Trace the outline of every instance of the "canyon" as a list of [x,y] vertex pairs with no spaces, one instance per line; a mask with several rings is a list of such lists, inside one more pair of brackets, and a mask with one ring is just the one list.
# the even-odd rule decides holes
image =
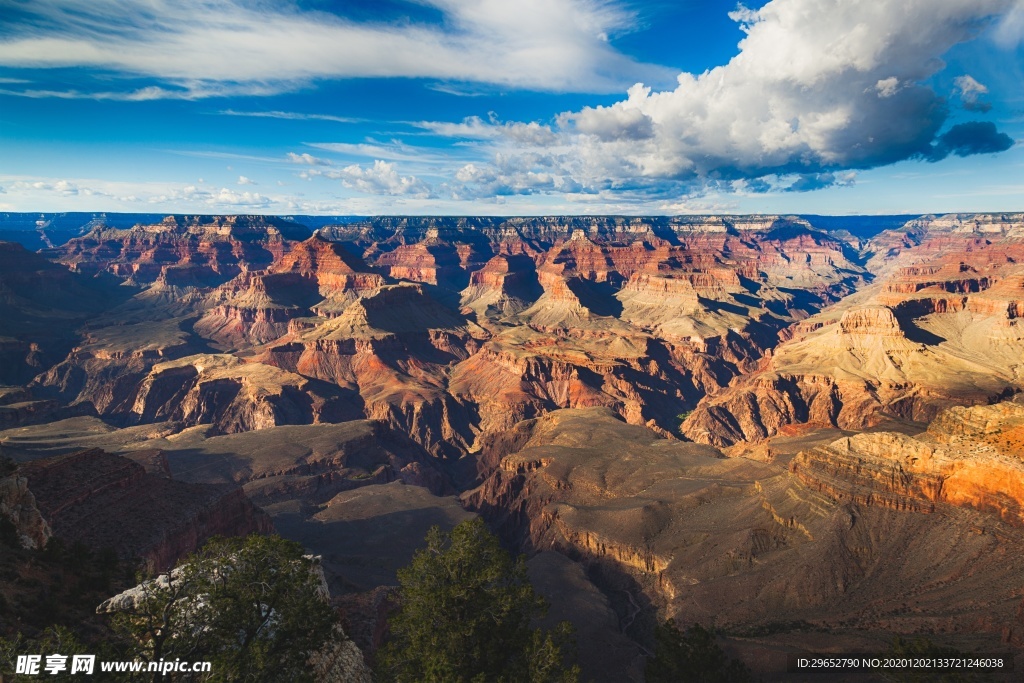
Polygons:
[[[529,555],[531,575],[558,613],[576,623],[590,679],[640,681],[655,622],[668,616],[718,629],[728,650],[774,681],[779,658],[802,649],[883,651],[893,635],[927,635],[967,650],[1024,652],[1024,401],[1024,213],[843,219],[792,216],[562,217],[381,217],[330,222],[257,216],[94,217],[30,252],[27,240],[0,243],[0,447],[16,468],[0,480],[0,513],[13,520],[26,544],[44,545],[51,536],[111,547],[163,570],[210,535],[276,531],[321,556],[327,584],[350,623],[366,623],[363,650],[379,645],[382,595],[434,523],[446,528],[478,514],[515,550]],[[7,214],[8,234],[23,224]]]

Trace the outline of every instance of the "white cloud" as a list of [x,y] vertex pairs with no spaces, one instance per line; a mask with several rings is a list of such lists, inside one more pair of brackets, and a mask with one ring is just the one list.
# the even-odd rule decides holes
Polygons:
[[988,112],[991,108],[991,104],[980,100],[981,96],[989,92],[989,88],[968,74],[954,78],[955,91],[959,96],[966,110]]
[[[74,89],[69,90],[27,89],[0,89],[0,94],[35,99],[85,99],[109,101],[138,102],[169,99],[176,100],[196,100],[210,97],[255,96],[278,94],[282,87],[256,83],[234,84],[190,81],[173,88],[151,86],[125,91],[85,91]],[[0,41],[0,55],[3,53],[4,43]],[[1,56],[0,64],[4,63]]]
[[971,98],[977,98],[979,95],[988,93],[988,88],[969,75],[962,75],[954,79],[954,83],[964,99]]
[[328,160],[316,157],[307,153],[297,154],[290,151],[287,155],[287,159],[293,163],[314,166],[328,166],[333,164]]
[[[73,182],[63,179],[53,181],[46,181],[38,180],[32,181],[22,180],[18,180],[10,184],[10,189],[17,192],[34,191],[39,191],[51,193],[56,193],[66,197],[75,196],[79,194],[79,187]],[[87,189],[84,191],[89,194],[90,190]]]
[[426,130],[435,135],[442,137],[484,140],[498,138],[502,133],[501,128],[492,123],[486,122],[476,115],[464,119],[459,123],[434,121],[424,121],[412,122],[413,126]]
[[382,160],[375,160],[372,166],[365,167],[354,164],[337,171],[322,172],[328,177],[340,179],[346,187],[357,189],[365,193],[379,195],[409,195],[421,197],[428,197],[431,193],[431,187],[414,176],[400,176],[393,164],[388,163]]
[[113,210],[118,207],[123,210],[140,211],[140,204],[158,206],[163,210],[232,213],[240,210],[269,209],[282,206],[285,200],[280,197],[270,197],[254,192],[239,192],[228,188],[210,189],[191,184],[183,185],[153,182],[114,181],[93,179],[60,179],[7,176],[2,179],[12,198],[25,210],[38,210],[39,205],[56,206],[61,210]]
[[1024,42],[1024,3],[1018,3],[1000,22],[994,34],[995,41],[1003,47],[1008,49],[1013,48]]
[[257,183],[244,175],[240,175],[237,182],[238,185],[257,185]]
[[[941,134],[949,114],[944,99],[924,83],[945,66],[940,58],[954,45],[974,38],[1022,2],[1018,0],[874,0],[865,3],[842,0],[773,0],[757,10],[741,8],[730,15],[746,31],[738,54],[729,63],[700,74],[680,73],[674,90],[658,91],[639,83],[628,89],[627,98],[610,106],[589,107],[559,115],[553,141],[537,145],[532,158],[515,151],[504,134],[493,144],[498,154],[519,154],[530,168],[511,170],[508,158],[462,167],[455,181],[492,188],[500,180],[530,180],[537,172],[565,178],[592,193],[610,189],[680,195],[699,193],[702,187],[736,179],[789,178],[779,189],[795,191],[852,183],[843,171],[871,168],[910,158],[936,160],[949,155],[998,152],[1013,142],[989,124],[961,124]],[[479,121],[468,120],[450,132],[495,131]],[[977,98],[979,83],[958,80],[960,92]],[[529,184],[503,186],[528,191]],[[476,191],[466,186],[455,193]]]
[[307,143],[308,146],[350,157],[360,157],[370,159],[423,163],[433,162],[440,163],[450,162],[451,155],[445,151],[432,148],[411,146],[396,140],[386,143],[371,141],[360,143],[336,142],[323,142]]
[[314,121],[328,121],[340,123],[357,123],[363,121],[363,119],[344,117],[332,115],[278,111],[237,111],[229,109],[217,112],[222,115],[263,118],[271,118],[287,120]]
[[564,123],[572,123],[577,131],[586,135],[592,135],[603,141],[628,140],[641,140],[653,137],[653,119],[641,110],[639,103],[650,94],[650,89],[637,84],[628,91],[628,99],[608,107],[585,108],[579,112],[563,115],[560,120]]
[[896,94],[900,84],[899,78],[894,77],[887,78],[878,80],[875,86],[878,96],[883,98],[890,97]]
[[244,207],[254,207],[265,208],[271,206],[273,202],[267,197],[262,196],[260,193],[248,192],[237,192],[224,187],[219,192],[212,194],[207,200],[209,203],[221,206]]
[[79,191],[76,185],[66,180],[61,180],[54,184],[53,189],[65,196],[72,196],[77,195]]
[[473,140],[490,140],[501,139],[525,146],[541,146],[555,143],[557,139],[550,127],[534,122],[525,123],[517,122],[499,122],[493,114],[490,121],[485,121],[477,116],[471,116],[458,123],[437,121],[426,121],[410,122],[413,126],[428,131],[432,134],[440,137]]
[[[89,67],[160,79],[165,85],[125,93],[100,92],[91,96],[115,99],[190,98],[217,96],[238,88],[275,93],[314,79],[366,77],[420,77],[557,91],[612,92],[638,77],[657,80],[670,77],[664,68],[640,64],[615,50],[606,36],[631,28],[633,15],[607,0],[521,0],[511,3],[494,0],[421,0],[443,14],[444,23],[392,25],[351,21],[323,11],[303,10],[289,3],[246,3],[239,0],[149,0],[142,9],[136,0],[52,0],[23,4],[22,16],[0,43],[0,65],[21,68]],[[82,97],[88,92],[22,91],[30,97]]]

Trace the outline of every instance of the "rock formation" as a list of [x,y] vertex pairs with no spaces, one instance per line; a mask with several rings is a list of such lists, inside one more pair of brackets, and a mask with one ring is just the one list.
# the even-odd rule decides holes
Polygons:
[[0,516],[12,523],[22,546],[27,548],[42,549],[52,536],[51,528],[40,512],[33,494],[28,488],[28,480],[16,470],[0,478]]
[[[289,221],[257,217],[178,217],[90,223],[87,233],[35,256],[9,248],[17,268],[0,271],[0,312],[14,312],[18,327],[0,327],[0,356],[18,370],[0,377],[0,442],[21,460],[94,447],[115,451],[133,462],[100,458],[92,468],[118,491],[136,491],[144,480],[155,496],[188,498],[183,527],[129,531],[124,538],[164,562],[214,526],[249,526],[243,495],[265,508],[279,531],[322,555],[332,594],[360,595],[375,606],[371,642],[382,638],[380,586],[391,583],[432,522],[449,527],[477,510],[516,547],[537,556],[552,582],[595,599],[594,622],[617,622],[636,647],[604,628],[593,636],[626,654],[606,659],[622,681],[635,674],[656,613],[729,629],[736,648],[791,647],[805,628],[834,643],[883,650],[892,632],[1019,640],[1024,628],[1018,617],[1023,552],[1018,403],[1007,401],[1024,388],[1024,215],[956,215],[909,220],[762,216],[666,217],[381,217],[303,228]],[[25,477],[42,516],[58,535],[72,526],[100,540],[102,533],[85,517],[41,495]],[[31,508],[18,484],[7,483],[7,510]],[[75,307],[91,292],[103,292],[102,305]],[[76,499],[78,482],[59,481]]]
[[[792,328],[762,366],[719,395],[708,397],[684,423],[685,434],[698,441],[722,445],[759,440],[776,433],[784,424],[803,423],[861,429],[895,418],[927,423],[949,404],[972,405],[988,403],[1024,388],[1019,359],[1024,353],[1024,330],[1017,317],[1024,298],[1020,261],[1024,256],[1021,222],[1010,216],[1001,221],[989,220],[948,231],[948,225],[965,226],[961,220],[938,224],[946,232],[931,233],[931,223],[912,222],[901,234],[910,241],[903,249],[887,248],[892,260],[878,265],[882,280]],[[893,238],[885,232],[867,247],[879,250]]]
[[69,455],[32,461],[21,466],[19,472],[34,498],[40,514],[54,534],[68,542],[81,542],[92,548],[113,548],[122,558],[139,558],[152,570],[162,570],[173,565],[176,560],[198,548],[206,538],[216,535],[239,535],[269,532],[272,528],[268,517],[251,503],[237,486],[186,483],[148,474],[143,467],[125,458],[94,449]]
[[[335,626],[328,640],[319,651],[312,653],[308,660],[318,683],[370,683],[372,679],[370,671],[359,648],[345,633],[341,626]],[[166,587],[176,580],[180,580],[184,574],[183,567],[176,567],[168,572],[123,592],[106,600],[96,608],[97,613],[108,614],[131,613],[139,607],[155,587]],[[326,601],[329,597],[327,590],[327,585],[319,557],[307,556],[307,558],[315,561],[314,568],[323,590],[318,591],[318,596]]]
[[790,465],[791,471],[805,484],[837,500],[850,500],[862,505],[933,513],[942,503],[994,513],[1006,522],[1024,526],[1024,404],[1003,402],[995,405],[951,408],[937,416],[926,432],[916,437],[886,432],[858,434],[800,454]]
[[83,277],[28,251],[18,243],[0,242],[0,384],[21,384],[60,361],[75,342],[75,329],[89,318],[124,299],[127,289],[117,287],[113,279]]
[[309,238],[309,230],[297,224],[275,218],[262,216],[180,217],[168,216],[160,224],[135,226],[128,229],[115,229],[99,226],[83,237],[76,238],[46,254],[78,272],[92,274],[105,271],[139,284],[159,282],[176,286],[209,286],[219,284],[244,271],[265,268],[288,251],[292,242]]
[[[761,219],[384,219],[325,228],[303,241],[301,229],[276,219],[171,217],[160,223],[117,230],[101,226],[49,254],[80,272],[110,272],[144,288],[130,301],[91,323],[67,358],[35,380],[38,397],[70,404],[125,424],[174,419],[186,425],[213,424],[224,433],[274,425],[331,422],[362,417],[387,421],[435,454],[457,459],[494,431],[555,408],[608,405],[631,421],[671,433],[702,396],[721,392],[734,377],[750,371],[788,325],[814,313],[863,281],[843,244],[797,220],[772,217]],[[210,371],[211,346],[225,353]]]
[[[988,634],[997,640],[1015,617],[1023,559],[1015,555],[1024,543],[1019,527],[1020,457],[996,453],[974,462],[975,434],[1003,440],[1006,429],[1019,430],[1019,405],[953,410],[936,423],[934,443],[958,439],[961,432],[972,434],[954,449],[895,434],[864,434],[800,455],[789,470],[784,463],[759,463],[743,458],[724,458],[711,448],[665,440],[645,428],[627,425],[601,409],[557,411],[519,425],[496,471],[463,498],[523,551],[555,550],[583,562],[606,595],[630,597],[618,607],[627,633],[642,638],[645,602],[681,619],[739,632],[761,630],[783,634],[798,629],[827,630],[833,643],[858,634],[879,633],[881,645],[894,633]],[[941,503],[931,500],[941,490]]]

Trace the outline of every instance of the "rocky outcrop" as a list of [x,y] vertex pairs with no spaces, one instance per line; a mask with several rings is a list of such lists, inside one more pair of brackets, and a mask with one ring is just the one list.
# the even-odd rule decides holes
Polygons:
[[949,405],[973,405],[989,403],[1023,388],[1018,359],[1024,354],[1024,329],[1018,324],[1024,288],[1019,258],[1024,257],[1024,241],[994,233],[991,239],[928,236],[926,232],[892,259],[910,265],[888,268],[889,276],[876,286],[790,329],[763,365],[719,395],[707,397],[684,424],[683,430],[691,439],[724,446],[744,441],[757,441],[774,434],[785,424],[807,423],[861,430],[892,418],[928,422]]
[[498,255],[490,259],[481,269],[471,273],[469,285],[461,294],[461,306],[476,313],[478,323],[494,317],[500,318],[515,314],[525,309],[538,298],[543,291],[534,268],[534,261],[524,254]]
[[211,217],[168,216],[160,224],[138,225],[128,229],[115,229],[99,226],[83,237],[73,239],[60,247],[47,251],[46,255],[67,265],[77,272],[88,274],[107,272],[135,283],[146,284],[161,281],[168,285],[208,287],[220,284],[247,270],[263,270],[287,252],[294,242],[308,238],[311,232],[302,226],[278,218],[259,216],[233,216]]
[[118,288],[111,278],[93,278],[81,276],[28,251],[18,243],[0,242],[0,363],[0,384],[24,384],[62,359],[75,343],[77,328],[90,318],[124,300],[129,293],[128,288]]
[[[370,683],[372,679],[371,673],[358,646],[347,636],[340,625],[336,625],[322,648],[310,656],[308,662],[318,683]],[[134,614],[154,590],[165,589],[173,583],[184,580],[186,573],[184,567],[176,567],[171,571],[125,591],[104,601],[95,609],[98,614]],[[319,588],[316,595],[325,601],[329,598],[326,579],[318,556],[306,556],[305,560],[311,560]],[[201,603],[203,596],[197,595],[194,600]]]
[[313,654],[310,659],[316,682],[321,683],[372,683],[372,673],[366,663],[362,652],[352,639],[347,636],[341,626],[335,626],[331,637],[321,650]]
[[[1018,509],[932,499],[940,489],[944,496],[952,482],[927,465],[929,448],[935,462],[939,448],[901,435],[886,434],[870,449],[859,448],[860,440],[881,436],[867,433],[850,439],[857,448],[836,459],[833,447],[798,456],[791,471],[779,465],[722,456],[710,448],[664,440],[641,427],[627,426],[604,411],[560,410],[515,427],[515,438],[497,447],[510,452],[480,486],[464,495],[467,505],[483,514],[515,547],[530,551],[554,550],[583,562],[606,595],[620,600],[618,612],[627,633],[637,632],[641,604],[686,621],[761,632],[757,642],[804,642],[806,631],[794,635],[792,622],[829,632],[830,643],[844,634],[941,633],[947,636],[1001,638],[1019,608],[1016,577],[1024,563],[1016,554],[1022,543]],[[1008,482],[1021,482],[1019,454],[1015,471],[993,472],[991,459],[976,471],[992,473],[988,501],[1003,501]],[[990,419],[979,406],[953,415],[969,431],[1018,417]],[[981,480],[973,474],[957,488],[965,491]],[[965,450],[964,464],[974,456]]]
[[291,320],[313,316],[333,317],[337,315],[362,294],[367,294],[386,284],[382,276],[369,270],[368,266],[341,245],[328,242],[315,235],[309,239],[294,246],[291,251],[265,271],[243,273],[213,291],[207,298],[209,308],[193,328],[200,335],[230,348],[243,348],[249,345],[266,343],[282,337],[288,332]]
[[50,526],[40,513],[34,495],[28,488],[28,480],[16,470],[0,478],[0,516],[12,522],[22,546],[26,548],[43,548],[52,535]]
[[[686,500],[695,491],[667,493],[674,486],[667,481],[686,472],[710,472],[721,466],[723,478],[747,465],[719,460],[719,454],[711,448],[666,441],[646,428],[625,425],[606,409],[561,410],[520,425],[529,436],[518,452],[505,456],[496,470],[477,488],[463,496],[468,508],[479,512],[522,548],[531,550],[554,549],[573,557],[606,562],[663,581],[674,556],[668,545],[655,541],[666,531],[675,515],[689,506]],[[753,482],[742,483],[742,475],[735,483],[737,493]],[[664,487],[653,485],[658,480],[666,483]]]
[[845,312],[839,322],[839,329],[843,335],[853,335],[901,338],[905,337],[900,327],[898,320],[890,308],[882,306],[851,309]]
[[270,532],[272,528],[268,517],[248,500],[242,490],[232,485],[190,484],[148,474],[142,466],[122,457],[94,449],[69,455],[33,461],[22,466],[20,471],[34,497],[40,514],[55,535],[69,542],[81,542],[92,548],[113,548],[122,558],[142,560],[150,570],[163,570],[173,565],[175,561],[198,548],[206,538],[216,535],[240,535]]
[[[440,242],[435,233],[431,234],[429,230],[424,242],[399,246],[393,250],[382,254],[375,259],[375,265],[386,269],[390,276],[396,279],[435,285],[441,285],[454,290],[461,290],[468,282],[468,274],[456,245]],[[476,268],[481,264],[472,263]]]
[[130,415],[139,423],[174,420],[186,425],[210,424],[220,434],[261,429],[284,424],[308,424],[320,422],[336,422],[347,416],[344,397],[330,387],[319,390],[305,378],[262,363],[246,363],[233,356],[204,354],[154,365],[148,375],[139,383]]
[[46,422],[68,416],[74,411],[64,410],[56,400],[35,400],[27,389],[20,387],[6,387],[0,386],[0,430],[31,424]]
[[1024,526],[1024,405],[1004,402],[993,406],[955,407],[939,415],[924,434],[914,437],[888,432],[858,434],[800,454],[789,468],[805,484],[835,499],[902,510],[933,512],[943,503],[994,513],[1007,522]]

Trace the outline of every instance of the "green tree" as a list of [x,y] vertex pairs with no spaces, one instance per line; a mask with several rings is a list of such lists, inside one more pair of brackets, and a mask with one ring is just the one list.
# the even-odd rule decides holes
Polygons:
[[201,676],[180,674],[164,677],[151,675],[154,681],[172,680],[214,682],[298,682],[314,680],[308,657],[321,648],[332,635],[337,616],[322,595],[321,578],[299,544],[276,537],[252,535],[247,538],[215,538],[168,575],[140,584],[137,599],[115,618],[114,627],[131,644],[128,655],[147,662],[172,659],[211,661],[212,671]]
[[679,630],[671,619],[655,629],[655,657],[648,660],[645,669],[645,677],[648,683],[744,683],[752,680],[750,672],[742,662],[728,657],[715,641],[713,634],[696,623],[684,632]]
[[[83,645],[71,631],[62,626],[54,626],[46,629],[35,639],[25,639],[20,632],[12,638],[0,638],[0,681],[10,681],[10,683],[26,683],[43,679],[60,683],[81,680],[84,676],[70,673],[70,662],[73,655],[96,654],[96,648]],[[42,656],[39,674],[33,675],[15,674],[18,655],[31,655]],[[45,665],[47,656],[55,654],[67,657],[65,670],[51,675],[41,669]]]
[[536,683],[575,682],[579,676],[578,666],[564,667],[564,658],[572,648],[571,626],[565,621],[550,633],[530,627],[532,620],[545,614],[546,604],[529,583],[523,556],[513,560],[479,518],[458,524],[449,534],[435,526],[426,534],[427,547],[417,552],[409,566],[399,571],[400,610],[389,622],[392,640],[380,651],[376,674],[379,679],[401,683],[480,683],[523,682]]

